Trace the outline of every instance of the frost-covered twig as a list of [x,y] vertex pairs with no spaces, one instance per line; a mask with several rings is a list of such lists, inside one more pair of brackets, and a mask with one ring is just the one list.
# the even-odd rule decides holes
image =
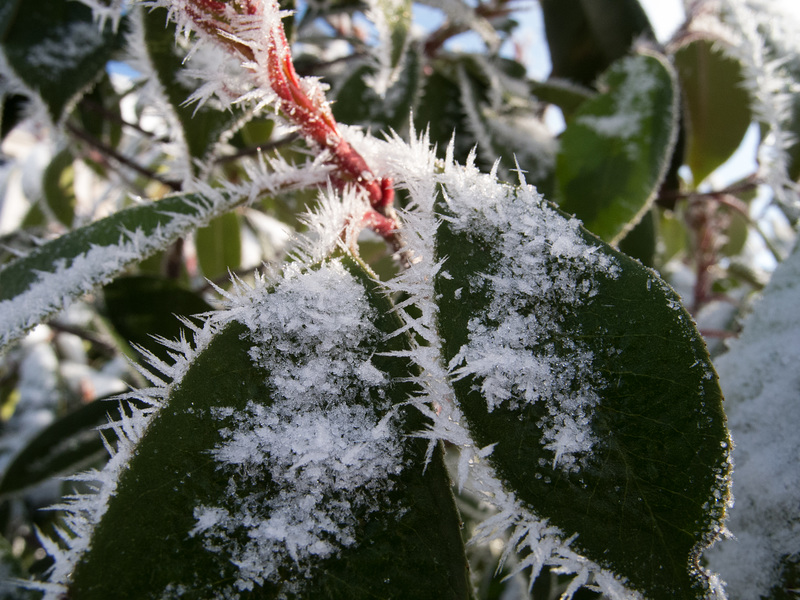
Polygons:
[[313,78],[302,78],[297,74],[281,20],[286,15],[275,0],[238,0],[229,4],[214,0],[158,0],[154,5],[165,6],[181,27],[194,29],[241,59],[245,68],[252,72],[259,94],[265,94],[264,100],[274,103],[280,112],[296,125],[303,136],[321,150],[329,154],[328,162],[337,167],[330,180],[340,189],[349,184],[363,191],[370,201],[371,208],[361,225],[371,228],[384,237],[397,250],[401,245],[396,233],[398,225],[393,208],[394,192],[391,179],[376,175],[358,151],[345,139],[333,116],[320,83]]

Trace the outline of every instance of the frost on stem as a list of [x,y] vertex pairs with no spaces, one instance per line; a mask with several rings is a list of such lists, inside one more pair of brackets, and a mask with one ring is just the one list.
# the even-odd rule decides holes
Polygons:
[[395,234],[398,227],[393,208],[394,192],[391,179],[377,176],[364,159],[343,136],[330,110],[322,84],[316,79],[299,77],[294,67],[291,53],[281,20],[287,13],[280,10],[276,0],[239,0],[228,3],[212,0],[158,0],[155,5],[166,6],[181,27],[194,29],[202,36],[225,48],[243,61],[243,67],[251,73],[257,89],[266,94],[265,99],[274,103],[280,112],[299,128],[304,137],[329,155],[329,162],[336,166],[336,172],[331,175],[331,181],[339,187],[349,183],[362,190],[369,199],[372,211],[361,225],[370,227],[389,241],[396,250],[401,245]]

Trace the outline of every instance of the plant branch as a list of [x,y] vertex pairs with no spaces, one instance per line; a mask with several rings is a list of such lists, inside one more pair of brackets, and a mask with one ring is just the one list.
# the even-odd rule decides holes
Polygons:
[[77,127],[71,123],[67,123],[66,128],[70,134],[83,141],[110,158],[141,175],[165,185],[174,191],[179,191],[183,188],[180,182],[167,179],[144,167],[120,153],[115,149],[96,138],[87,132]]

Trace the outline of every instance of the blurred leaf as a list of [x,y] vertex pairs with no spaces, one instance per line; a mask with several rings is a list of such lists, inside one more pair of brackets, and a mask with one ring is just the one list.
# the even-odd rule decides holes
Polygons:
[[[234,553],[259,540],[256,527],[292,529],[291,519],[280,507],[281,497],[299,492],[274,484],[270,463],[257,456],[242,459],[253,468],[229,470],[213,456],[236,430],[238,419],[255,411],[268,419],[247,422],[258,428],[259,452],[268,453],[283,438],[310,435],[304,425],[320,435],[335,435],[342,423],[333,423],[343,408],[353,409],[359,418],[393,427],[380,419],[394,411],[400,432],[418,432],[424,425],[422,414],[406,402],[412,390],[408,360],[389,354],[410,348],[405,335],[393,335],[402,324],[387,297],[356,263],[345,259],[345,267],[363,291],[378,336],[347,351],[382,375],[366,383],[348,372],[332,374],[324,381],[344,391],[341,400],[304,413],[309,419],[274,423],[267,417],[282,398],[269,370],[282,368],[273,361],[263,368],[252,361],[258,342],[239,321],[225,326],[193,360],[183,378],[170,389],[166,407],[155,415],[128,466],[123,472],[108,508],[93,533],[91,547],[74,570],[70,594],[83,600],[134,599],[163,596],[164,590],[181,590],[181,598],[239,597],[246,598],[372,599],[381,597],[462,599],[469,596],[467,569],[458,518],[443,461],[441,446],[436,447],[428,467],[423,469],[428,441],[412,436],[399,435],[401,471],[389,473],[378,466],[357,489],[343,487],[331,497],[327,487],[319,486],[321,497],[307,496],[308,506],[325,505],[322,528],[334,533],[345,523],[352,527],[352,539],[346,544],[325,532],[319,532],[321,549],[296,558],[296,553],[314,540],[295,538],[280,540],[278,529],[263,530],[280,551],[269,550],[269,560],[252,553],[252,565],[234,562]],[[296,319],[314,323],[307,306],[291,306],[285,322],[273,323],[277,343],[284,346],[297,336]],[[231,527],[218,542],[204,534],[215,525],[197,522],[202,510],[223,511],[233,519]],[[297,470],[308,478],[328,470],[328,463],[297,449]],[[329,466],[339,481],[364,462],[354,453],[349,462],[345,458]],[[266,291],[258,301],[268,307],[272,292]],[[325,552],[324,543],[336,546],[336,552]],[[358,452],[372,452],[366,440]],[[306,357],[289,354],[302,365]]]
[[420,87],[423,83],[422,79],[421,50],[417,45],[411,44],[404,56],[404,61],[400,68],[397,80],[387,91],[382,99],[372,86],[368,85],[367,78],[375,74],[375,68],[363,64],[355,68],[336,92],[336,101],[333,105],[334,116],[338,121],[349,124],[357,124],[372,128],[374,134],[391,130],[401,133],[408,130],[411,114],[415,112],[420,93]]
[[659,236],[659,244],[658,265],[661,268],[672,259],[677,257],[686,252],[688,245],[688,232],[686,224],[682,216],[675,211],[660,211],[660,218],[658,226]]
[[81,127],[94,138],[102,141],[114,149],[118,146],[122,133],[122,120],[120,99],[113,86],[107,73],[104,73],[100,80],[93,86],[92,90],[83,97],[79,103],[75,114],[79,119]]
[[228,131],[242,116],[235,111],[223,111],[215,109],[211,101],[199,107],[195,103],[187,104],[186,101],[195,89],[186,84],[185,62],[186,56],[176,46],[176,41],[182,38],[177,35],[175,22],[167,21],[167,10],[162,7],[143,10],[144,34],[147,51],[170,105],[181,124],[187,148],[191,157],[203,159],[211,151],[224,132]]
[[34,10],[16,10],[8,8],[12,13],[12,21],[6,24],[7,32],[2,44],[8,62],[18,77],[39,94],[46,105],[53,121],[60,121],[66,106],[87,89],[102,72],[107,62],[123,44],[125,23],[121,24],[117,32],[112,31],[110,24],[101,32],[92,17],[92,10],[84,4],[59,0],[39,0]]
[[[454,141],[454,156],[458,162],[465,162],[474,146],[474,139],[469,134],[470,130],[462,103],[461,92],[453,74],[448,72],[440,61],[432,64],[433,72],[425,77],[421,98],[413,117],[417,131],[429,131],[431,144],[436,146],[440,156],[444,156],[449,143]],[[458,131],[460,135],[453,135]]]
[[[117,419],[118,403],[105,398],[101,398],[79,407],[53,422],[36,435],[11,461],[6,468],[0,480],[0,501],[6,500],[27,490],[54,478],[70,475],[105,462],[108,455],[97,428],[107,424],[110,415]],[[112,431],[108,430],[104,435],[112,444],[115,440]]]
[[179,321],[178,316],[188,317],[209,311],[213,308],[200,295],[185,288],[172,280],[151,276],[130,276],[116,279],[103,288],[107,317],[121,337],[130,343],[148,350],[163,361],[169,361],[168,349],[153,336],[159,336],[168,340],[177,339],[185,326]]
[[620,60],[603,77],[602,84],[607,90],[582,105],[561,136],[561,145],[556,164],[557,198],[562,209],[579,217],[588,229],[610,243],[617,244],[646,212],[657,194],[669,165],[678,132],[678,92],[672,68],[664,57],[654,54],[641,54]]
[[734,210],[726,210],[730,218],[730,222],[724,232],[726,240],[720,251],[724,256],[734,256],[738,255],[744,250],[748,235],[750,226],[749,219],[738,211]]
[[635,40],[641,37],[656,39],[650,24],[638,0],[541,0],[546,33],[553,66],[551,77],[568,79],[585,86],[592,86],[599,74],[606,70],[613,62],[627,54]]
[[134,206],[70,232],[5,265],[0,270],[0,350],[23,335],[28,330],[62,308],[68,302],[109,281],[129,266],[166,247],[177,239],[216,216],[223,214],[242,202],[244,198],[222,194],[213,201],[196,194],[168,196],[160,201]]
[[[372,6],[373,11],[379,11],[381,16],[377,19],[374,14],[372,20],[376,23],[381,23],[380,28],[386,27],[388,31],[389,51],[389,62],[387,66],[393,69],[399,66],[404,55],[408,42],[412,21],[412,0],[377,0]],[[383,32],[379,30],[379,35],[384,36]],[[378,52],[382,51],[379,45]]]
[[751,122],[750,97],[744,85],[745,81],[742,65],[726,53],[719,40],[693,37],[690,41],[679,46],[674,54],[673,59],[682,88],[688,137],[687,163],[692,171],[695,186],[699,185],[702,181],[733,154],[739,146]]
[[22,119],[26,107],[29,101],[26,97],[18,94],[8,94],[0,92],[0,140],[4,139],[10,132]]
[[15,556],[11,545],[4,537],[0,536],[0,600],[30,600],[39,595],[34,592],[21,588],[13,579],[26,579],[28,576],[20,560]]
[[0,44],[4,44],[8,35],[8,34],[16,20],[18,12],[21,6],[22,2],[21,0],[4,0],[4,2],[0,3]]
[[[454,189],[446,186],[436,205],[442,218],[436,238],[435,260],[442,263],[435,280],[439,330],[443,340],[443,362],[455,373],[454,391],[477,448],[494,447],[488,459],[508,491],[541,520],[561,531],[572,547],[611,572],[651,600],[706,599],[707,577],[692,566],[702,548],[718,532],[727,494],[727,434],[719,386],[704,343],[679,298],[654,272],[611,248],[552,209],[531,191],[506,188],[493,194],[481,187]],[[596,395],[596,403],[589,409],[579,403]],[[561,451],[573,458],[559,463]]]
[[656,217],[652,208],[643,215],[641,219],[628,233],[619,243],[619,250],[630,256],[638,260],[644,265],[650,267],[655,267],[656,244],[657,240]]
[[64,149],[57,153],[43,172],[43,183],[42,187],[46,203],[59,222],[68,227],[72,225],[75,215],[76,200],[74,188],[74,171],[73,164],[74,158],[70,149]]
[[235,271],[241,264],[241,220],[237,212],[231,211],[214,219],[205,227],[199,228],[196,233],[196,242],[198,262],[203,274],[207,279],[214,280],[227,274],[228,270]]
[[543,102],[555,105],[560,108],[566,121],[570,120],[576,111],[582,104],[596,95],[594,91],[566,80],[551,78],[546,81],[533,81],[529,82],[531,93]]

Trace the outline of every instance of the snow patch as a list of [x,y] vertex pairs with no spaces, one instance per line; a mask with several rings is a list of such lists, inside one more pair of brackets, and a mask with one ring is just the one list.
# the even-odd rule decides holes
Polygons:
[[[355,544],[359,520],[375,511],[397,510],[386,505],[386,493],[393,488],[391,476],[401,473],[403,466],[401,435],[393,420],[392,405],[385,393],[391,378],[371,364],[372,349],[382,336],[372,323],[374,312],[364,294],[364,288],[336,260],[302,273],[291,273],[272,293],[250,304],[232,308],[231,315],[248,326],[253,344],[250,354],[254,364],[270,373],[266,384],[273,402],[267,406],[250,402],[244,411],[232,411],[228,406],[212,411],[222,421],[223,440],[212,453],[222,472],[230,474],[227,495],[222,506],[196,506],[194,535],[202,535],[206,549],[228,556],[238,569],[236,590],[250,590],[266,581],[280,583],[284,591],[296,593],[321,559],[336,556],[342,548]],[[287,567],[301,575],[290,580],[284,577]]]

